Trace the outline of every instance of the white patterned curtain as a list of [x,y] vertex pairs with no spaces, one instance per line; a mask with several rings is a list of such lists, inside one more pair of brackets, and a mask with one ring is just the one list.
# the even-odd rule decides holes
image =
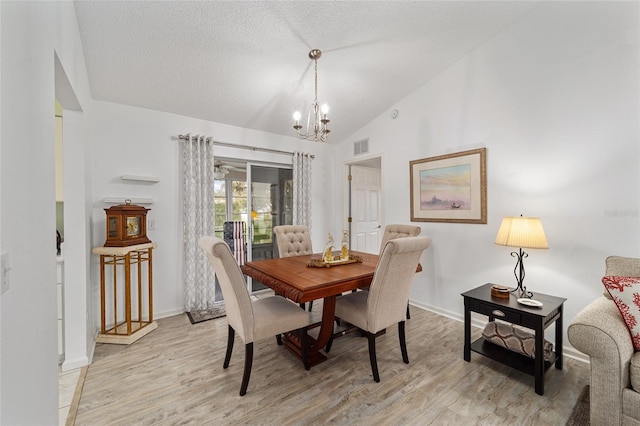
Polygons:
[[305,225],[311,230],[311,185],[312,155],[307,153],[293,152],[293,225]]
[[185,300],[185,311],[212,309],[215,301],[215,281],[213,272],[207,258],[198,246],[198,241],[201,236],[214,236],[214,165],[213,142],[211,138],[187,135],[182,142],[183,158],[183,213],[184,259],[183,276]]

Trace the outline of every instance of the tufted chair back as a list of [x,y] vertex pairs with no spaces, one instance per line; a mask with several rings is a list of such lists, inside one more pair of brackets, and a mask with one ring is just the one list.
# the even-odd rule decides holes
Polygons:
[[387,242],[392,239],[418,236],[421,232],[421,227],[417,226],[401,224],[388,224],[385,228],[382,240],[380,247],[380,255],[381,255]]
[[273,227],[276,237],[279,257],[286,257],[313,254],[312,245],[309,231],[307,226],[301,225],[281,225]]

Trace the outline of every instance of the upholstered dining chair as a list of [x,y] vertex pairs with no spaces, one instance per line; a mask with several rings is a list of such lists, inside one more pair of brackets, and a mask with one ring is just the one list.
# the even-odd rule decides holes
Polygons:
[[226,353],[223,368],[228,369],[236,332],[245,343],[245,356],[244,371],[240,391],[240,397],[246,394],[251,372],[253,357],[253,342],[294,330],[300,330],[300,335],[303,361],[306,369],[310,369],[306,349],[306,327],[311,324],[311,314],[279,296],[274,296],[252,301],[250,296],[242,273],[227,244],[217,237],[207,236],[199,239],[198,245],[206,254],[218,278],[225,302],[226,314],[228,322],[228,337]]
[[[421,227],[417,226],[402,224],[390,224],[385,227],[380,248],[380,253],[381,255],[385,245],[388,241],[393,239],[417,236],[421,233]],[[410,319],[410,310],[409,305],[407,302],[406,315],[407,319]]]
[[408,300],[410,287],[414,277],[422,253],[431,244],[431,238],[424,236],[418,236],[391,240],[386,243],[376,268],[373,279],[368,291],[362,291],[346,294],[336,299],[335,316],[361,329],[367,335],[370,361],[373,377],[376,382],[380,381],[377,363],[375,342],[377,337],[388,327],[394,324],[398,325],[399,340],[403,361],[408,364],[409,362],[406,346],[405,325],[405,310]]
[[[301,225],[280,225],[273,228],[275,234],[279,256],[280,258],[313,254],[312,244],[309,230],[307,226]],[[311,311],[313,306],[313,300],[309,304],[309,311]]]

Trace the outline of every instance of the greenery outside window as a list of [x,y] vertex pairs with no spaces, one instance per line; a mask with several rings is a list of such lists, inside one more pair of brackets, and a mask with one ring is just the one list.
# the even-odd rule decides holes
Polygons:
[[230,220],[247,222],[248,215],[247,208],[247,186],[245,180],[225,179],[219,180],[215,179],[214,184],[215,222],[215,235],[219,238],[223,238],[223,223]]
[[271,244],[273,239],[272,222],[272,198],[271,189],[272,185],[268,183],[252,182],[252,208],[251,215],[254,232],[252,244]]

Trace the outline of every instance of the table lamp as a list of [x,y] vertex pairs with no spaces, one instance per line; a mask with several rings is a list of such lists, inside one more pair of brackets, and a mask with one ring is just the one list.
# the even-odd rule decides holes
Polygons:
[[495,239],[495,244],[511,247],[519,247],[519,252],[511,252],[511,257],[517,257],[517,261],[514,272],[517,282],[517,286],[512,292],[516,293],[521,297],[531,298],[533,294],[527,291],[523,283],[525,275],[525,270],[523,261],[528,255],[522,248],[537,249],[549,249],[548,245],[542,224],[539,218],[525,217],[504,217]]

